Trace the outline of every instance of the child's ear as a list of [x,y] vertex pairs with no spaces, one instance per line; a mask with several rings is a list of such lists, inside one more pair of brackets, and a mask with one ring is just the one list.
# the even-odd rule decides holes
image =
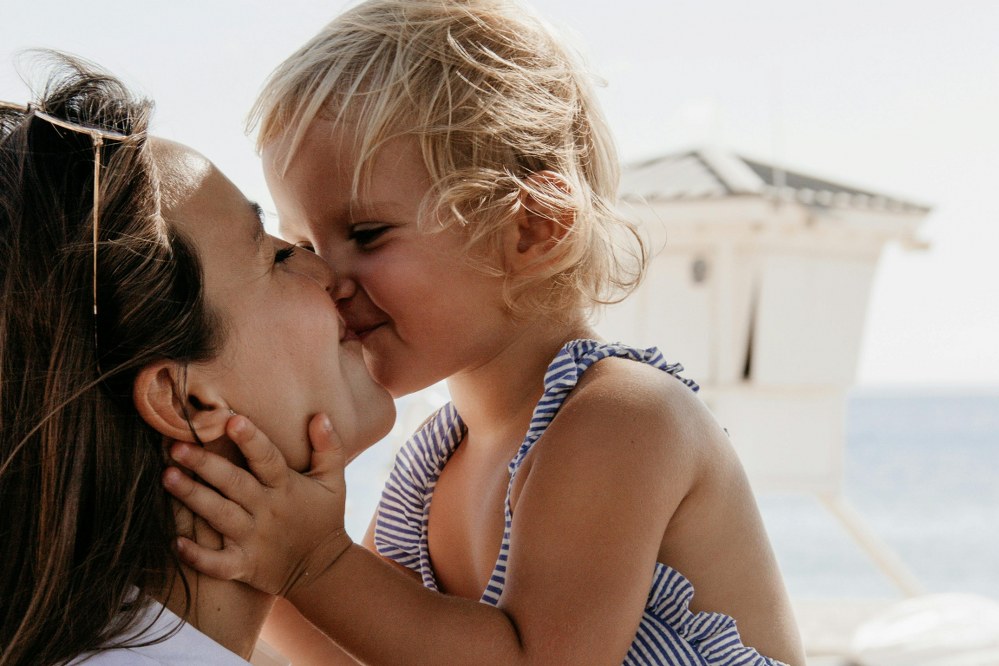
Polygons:
[[203,442],[213,441],[223,436],[230,413],[228,406],[215,389],[214,385],[195,367],[186,366],[169,360],[161,360],[148,365],[139,371],[133,386],[133,400],[139,414],[149,425],[166,437],[174,440],[192,442],[199,440]]
[[[531,187],[521,193],[520,203],[504,243],[505,255],[512,269],[516,270],[542,263],[548,254],[570,231],[575,220],[575,211],[561,203],[570,189],[564,177],[553,171],[532,172],[525,180]],[[544,191],[552,192],[552,197],[544,197]],[[531,194],[538,190],[540,194]]]

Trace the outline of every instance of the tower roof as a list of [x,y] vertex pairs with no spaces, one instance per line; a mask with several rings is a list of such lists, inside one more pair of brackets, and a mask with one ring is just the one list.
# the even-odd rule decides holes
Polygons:
[[740,196],[752,196],[798,202],[803,205],[823,208],[854,209],[923,215],[931,211],[930,206],[867,189],[846,185],[815,176],[740,156],[732,152],[715,149],[698,149],[659,157],[625,166],[621,185],[622,198],[627,201],[659,201],[713,199]]

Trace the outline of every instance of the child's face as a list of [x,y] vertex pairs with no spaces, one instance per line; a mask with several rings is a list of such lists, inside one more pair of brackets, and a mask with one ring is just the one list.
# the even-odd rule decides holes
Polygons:
[[177,173],[186,173],[189,181],[181,185],[164,211],[165,218],[195,243],[202,265],[207,302],[224,318],[225,345],[217,357],[199,366],[221,397],[235,412],[246,415],[281,447],[289,465],[299,470],[307,467],[310,451],[305,428],[309,417],[320,412],[327,413],[352,456],[386,434],[394,418],[394,405],[385,391],[372,380],[364,365],[359,343],[343,339],[346,331],[334,304],[335,276],[325,262],[301,248],[287,257],[288,244],[266,234],[254,207],[224,175],[199,155],[175,144],[168,144],[156,153],[161,172],[176,164]]
[[497,355],[510,341],[513,326],[502,301],[503,276],[486,276],[466,264],[462,231],[454,229],[425,231],[419,224],[421,205],[432,185],[415,138],[396,138],[384,145],[371,164],[370,180],[355,200],[351,197],[355,159],[348,142],[342,141],[329,123],[319,119],[312,124],[286,172],[281,174],[281,164],[288,136],[278,139],[263,150],[264,172],[278,209],[282,235],[289,241],[312,249],[334,266],[343,285],[337,303],[350,331],[361,339],[369,370],[395,397],[410,393],[453,375],[479,367]]

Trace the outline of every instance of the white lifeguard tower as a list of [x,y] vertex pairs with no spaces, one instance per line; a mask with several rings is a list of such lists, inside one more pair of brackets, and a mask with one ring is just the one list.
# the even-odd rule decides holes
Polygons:
[[720,150],[696,150],[649,160],[626,168],[622,181],[622,201],[630,217],[638,221],[655,254],[643,285],[624,302],[607,308],[597,328],[606,338],[659,347],[669,361],[681,361],[688,376],[701,383],[703,398],[729,432],[756,489],[812,493],[820,498],[874,560],[907,594],[919,594],[921,586],[896,557],[862,522],[842,497],[846,398],[854,381],[871,284],[882,249],[890,241],[913,249],[925,246],[915,235],[930,207],[782,169]]

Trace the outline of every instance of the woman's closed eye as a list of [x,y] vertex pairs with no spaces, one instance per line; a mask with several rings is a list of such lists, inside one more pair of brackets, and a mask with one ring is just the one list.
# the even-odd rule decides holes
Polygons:
[[275,249],[274,264],[276,265],[281,264],[289,260],[295,253],[298,248],[295,246],[290,245]]

